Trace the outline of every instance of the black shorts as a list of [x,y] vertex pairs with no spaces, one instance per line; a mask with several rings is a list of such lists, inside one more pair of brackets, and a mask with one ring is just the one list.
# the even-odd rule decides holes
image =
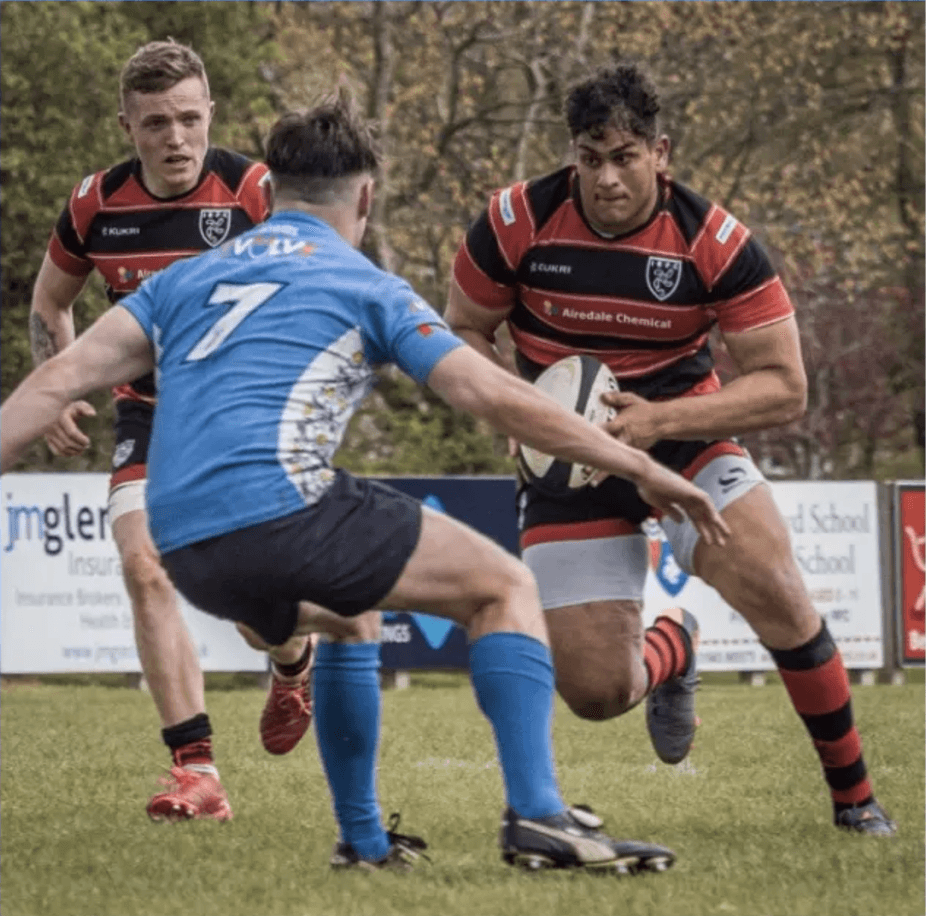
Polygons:
[[280,645],[293,635],[296,626],[299,600],[309,601],[349,618],[372,608],[391,591],[417,545],[421,529],[421,503],[379,482],[358,478],[339,470],[334,483],[317,504],[289,515],[164,553],[162,561],[177,588],[193,605],[217,617],[247,624],[271,645]]
[[153,424],[154,407],[143,402],[126,399],[115,401],[115,439],[110,486],[112,488],[132,480],[143,479],[146,475],[146,466]]
[[[547,495],[527,482],[521,482],[518,495],[519,521],[522,547],[541,533],[536,531],[525,540],[525,533],[531,529],[556,528],[591,522],[614,521],[624,533],[636,530],[654,511],[640,496],[635,486],[626,479],[610,476],[595,488],[587,487],[574,490],[560,496]],[[745,455],[744,449],[733,440],[699,441],[662,440],[648,451],[653,458],[691,480],[707,462],[721,454]]]

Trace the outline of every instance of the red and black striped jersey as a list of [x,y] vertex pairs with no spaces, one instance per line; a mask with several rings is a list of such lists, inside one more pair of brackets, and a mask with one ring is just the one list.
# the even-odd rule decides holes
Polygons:
[[[233,151],[213,147],[208,150],[198,185],[185,194],[166,199],[153,196],[141,183],[141,163],[137,157],[86,177],[73,191],[57,222],[48,245],[48,256],[57,267],[73,276],[87,276],[95,269],[102,275],[110,301],[114,302],[135,290],[144,279],[176,261],[208,250],[264,221],[270,213],[265,185],[267,167]],[[150,375],[114,390],[117,400],[125,398],[154,403],[154,378]]]
[[468,231],[455,259],[454,278],[463,292],[477,304],[505,313],[521,373],[531,379],[548,365],[570,354],[589,354],[608,364],[625,389],[649,398],[716,390],[719,385],[707,339],[714,323],[724,332],[747,331],[793,315],[793,306],[765,251],[747,228],[724,209],[665,176],[659,176],[660,200],[652,217],[640,228],[619,237],[606,237],[591,228],[583,214],[573,165],[544,177],[498,190]]

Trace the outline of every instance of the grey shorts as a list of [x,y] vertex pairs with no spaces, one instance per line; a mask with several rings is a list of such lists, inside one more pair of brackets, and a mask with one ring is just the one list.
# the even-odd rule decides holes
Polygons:
[[[521,492],[521,557],[537,578],[543,607],[547,609],[597,601],[642,599],[649,562],[649,541],[640,526],[649,513],[629,482],[610,479],[596,489],[577,491],[576,495],[552,501]],[[709,495],[719,511],[765,480],[744,449],[733,443],[720,442],[706,448],[684,467],[675,467]],[[678,524],[665,516],[660,522],[679,566],[691,574],[693,554],[699,535],[689,520]]]
[[318,503],[295,513],[165,553],[161,559],[176,587],[192,605],[215,616],[246,624],[271,645],[281,645],[294,633],[300,601],[310,601],[343,616],[354,616],[372,608],[391,591],[417,545],[421,529],[421,505],[417,500],[378,482],[358,478],[339,470],[334,483]]

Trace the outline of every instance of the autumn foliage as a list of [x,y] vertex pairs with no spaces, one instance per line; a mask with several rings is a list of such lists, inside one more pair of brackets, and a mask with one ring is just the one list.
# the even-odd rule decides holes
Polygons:
[[[646,64],[662,89],[664,126],[673,141],[672,174],[741,217],[769,248],[797,305],[811,390],[808,415],[792,427],[749,437],[752,452],[775,474],[805,477],[922,473],[922,450],[915,445],[923,407],[924,8],[922,3],[455,2],[233,3],[43,3],[0,6],[3,134],[2,387],[5,395],[29,367],[26,327],[30,289],[58,210],[77,179],[128,154],[115,120],[119,67],[140,42],[169,35],[192,44],[207,62],[217,107],[213,140],[259,156],[263,132],[284,108],[308,104],[336,81],[347,81],[379,128],[388,157],[367,245],[371,257],[408,278],[423,296],[442,309],[453,254],[466,227],[495,187],[561,166],[570,152],[560,107],[569,85],[601,64],[626,56]],[[387,472],[508,472],[507,449],[484,428],[448,413],[443,405],[389,372],[350,432],[343,459],[354,469]],[[64,466],[106,468],[108,443],[105,397],[93,452]],[[79,326],[105,306],[95,288],[78,309]],[[37,447],[29,466],[49,466],[49,455]]]

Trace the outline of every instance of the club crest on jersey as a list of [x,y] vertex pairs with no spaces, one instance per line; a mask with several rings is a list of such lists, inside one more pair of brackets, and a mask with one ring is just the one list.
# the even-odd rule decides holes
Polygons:
[[648,289],[657,300],[664,301],[674,293],[680,283],[682,271],[682,263],[679,259],[650,256],[647,261],[646,270],[646,281]]
[[199,230],[202,237],[210,247],[215,247],[223,242],[228,235],[231,225],[231,211],[228,207],[223,209],[204,209],[200,210]]
[[118,468],[125,463],[132,454],[135,444],[135,439],[127,439],[117,445],[113,456],[112,463],[113,469]]

